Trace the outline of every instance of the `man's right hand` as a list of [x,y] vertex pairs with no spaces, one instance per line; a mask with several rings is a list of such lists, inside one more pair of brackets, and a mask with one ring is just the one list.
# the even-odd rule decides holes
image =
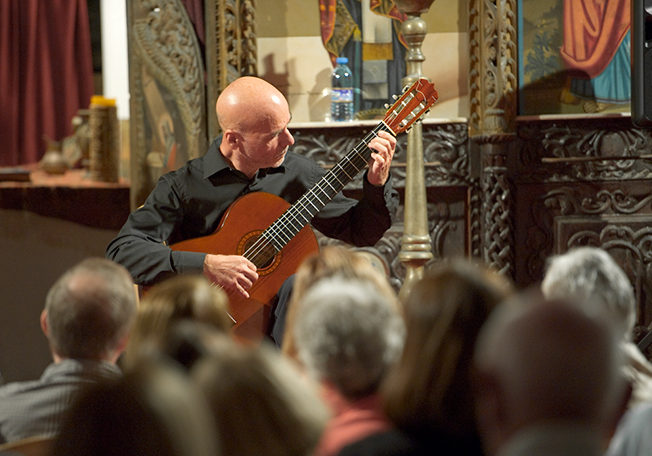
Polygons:
[[258,278],[255,265],[251,262],[242,256],[236,255],[219,255],[207,254],[204,261],[203,274],[212,282],[220,286],[229,294],[238,294],[245,298],[249,298],[248,290]]

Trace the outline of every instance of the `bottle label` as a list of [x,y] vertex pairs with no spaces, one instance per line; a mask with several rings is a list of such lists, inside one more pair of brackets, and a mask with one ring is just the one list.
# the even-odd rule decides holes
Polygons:
[[353,88],[333,88],[332,90],[331,101],[336,102],[353,102]]

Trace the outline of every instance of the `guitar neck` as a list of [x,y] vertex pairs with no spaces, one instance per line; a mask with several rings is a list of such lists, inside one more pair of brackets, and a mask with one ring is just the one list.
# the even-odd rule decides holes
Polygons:
[[261,237],[265,238],[278,252],[331,201],[362,170],[368,165],[372,151],[368,146],[369,142],[377,136],[380,131],[385,131],[394,134],[390,128],[382,121],[371,131],[349,152],[311,188],[303,195],[272,224],[262,233]]

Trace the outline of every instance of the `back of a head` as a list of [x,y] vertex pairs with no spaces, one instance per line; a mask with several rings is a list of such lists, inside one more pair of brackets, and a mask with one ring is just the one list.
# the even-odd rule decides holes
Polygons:
[[336,276],[319,281],[307,291],[300,304],[294,326],[295,339],[297,344],[299,359],[318,380],[325,380],[334,386],[345,396],[351,398],[361,397],[376,391],[385,374],[401,353],[405,331],[403,320],[396,303],[380,292],[371,281],[359,279],[352,279]]
[[315,387],[286,359],[274,349],[266,346],[242,346],[231,340],[225,338],[222,350],[214,350],[213,354],[202,359],[192,368],[192,375],[203,391],[214,414],[219,434],[226,437],[221,442],[223,453],[235,456],[261,454],[272,456],[304,456],[311,453],[317,444],[328,417],[327,411],[320,399]]
[[228,298],[222,289],[212,286],[203,276],[185,275],[179,275],[170,278],[152,287],[143,297],[139,306],[137,316],[130,338],[124,359],[124,364],[126,368],[136,365],[140,357],[153,349],[158,350],[160,345],[169,332],[171,325],[182,320],[192,320],[204,323],[221,332],[227,332],[232,325],[228,312]]
[[548,298],[566,298],[576,301],[584,301],[609,314],[610,319],[616,327],[617,331],[627,339],[631,337],[636,317],[636,310],[633,290],[629,280],[623,271],[606,251],[595,247],[581,247],[572,249],[564,254],[551,257],[541,287],[543,294]]
[[413,434],[429,434],[434,429],[451,433],[473,432],[474,424],[470,380],[471,360],[477,334],[494,307],[511,292],[511,282],[482,267],[474,265],[466,261],[455,261],[439,265],[428,271],[413,287],[405,300],[404,308],[407,334],[403,353],[395,369],[391,371],[382,388],[387,415],[399,427]]
[[313,284],[323,279],[335,276],[341,276],[369,281],[374,284],[377,290],[390,301],[396,301],[396,294],[383,273],[372,264],[367,255],[346,247],[330,245],[321,249],[316,255],[310,256],[303,261],[297,270],[294,282],[287,315],[282,347],[283,353],[293,359],[297,358],[297,349],[294,338],[294,322],[305,293]]
[[47,296],[45,308],[47,315],[48,336],[52,348],[60,357],[83,359],[101,359],[110,354],[127,334],[135,317],[137,300],[131,277],[125,268],[112,261],[101,258],[89,258],[76,265],[61,276],[51,288]]
[[144,364],[117,381],[100,383],[83,392],[71,406],[54,445],[52,456],[115,456],[214,456],[218,453],[218,440],[213,418],[199,389],[177,367],[161,362]]
[[[580,305],[558,300],[548,301],[533,295],[523,295],[519,300],[505,303],[494,313],[483,329],[478,340],[474,363],[481,377],[490,376],[499,387],[505,419],[504,427],[513,432],[525,427],[546,423],[573,423],[597,429],[609,425],[624,390],[624,381],[619,372],[620,352],[614,331],[604,319],[589,314]],[[495,403],[494,398],[479,403]],[[493,416],[486,420],[496,421]],[[484,393],[479,387],[479,396]],[[479,413],[483,413],[479,404]]]

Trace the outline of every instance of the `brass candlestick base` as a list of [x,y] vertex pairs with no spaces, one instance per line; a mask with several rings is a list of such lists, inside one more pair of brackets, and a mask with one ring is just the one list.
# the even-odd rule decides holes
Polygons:
[[[415,123],[408,133],[407,147],[404,211],[404,233],[401,240],[401,249],[398,255],[399,260],[403,263],[406,269],[406,275],[399,294],[400,299],[404,301],[414,283],[422,277],[425,263],[433,258],[427,218],[427,204],[423,160],[423,143],[421,123]],[[435,0],[398,0],[396,3],[400,11],[408,15],[408,19],[402,23],[401,31],[408,46],[406,58],[406,76],[402,81],[404,86],[409,85],[422,76],[422,63],[425,59],[421,50],[421,46],[427,31],[426,23],[419,16],[427,11]]]

